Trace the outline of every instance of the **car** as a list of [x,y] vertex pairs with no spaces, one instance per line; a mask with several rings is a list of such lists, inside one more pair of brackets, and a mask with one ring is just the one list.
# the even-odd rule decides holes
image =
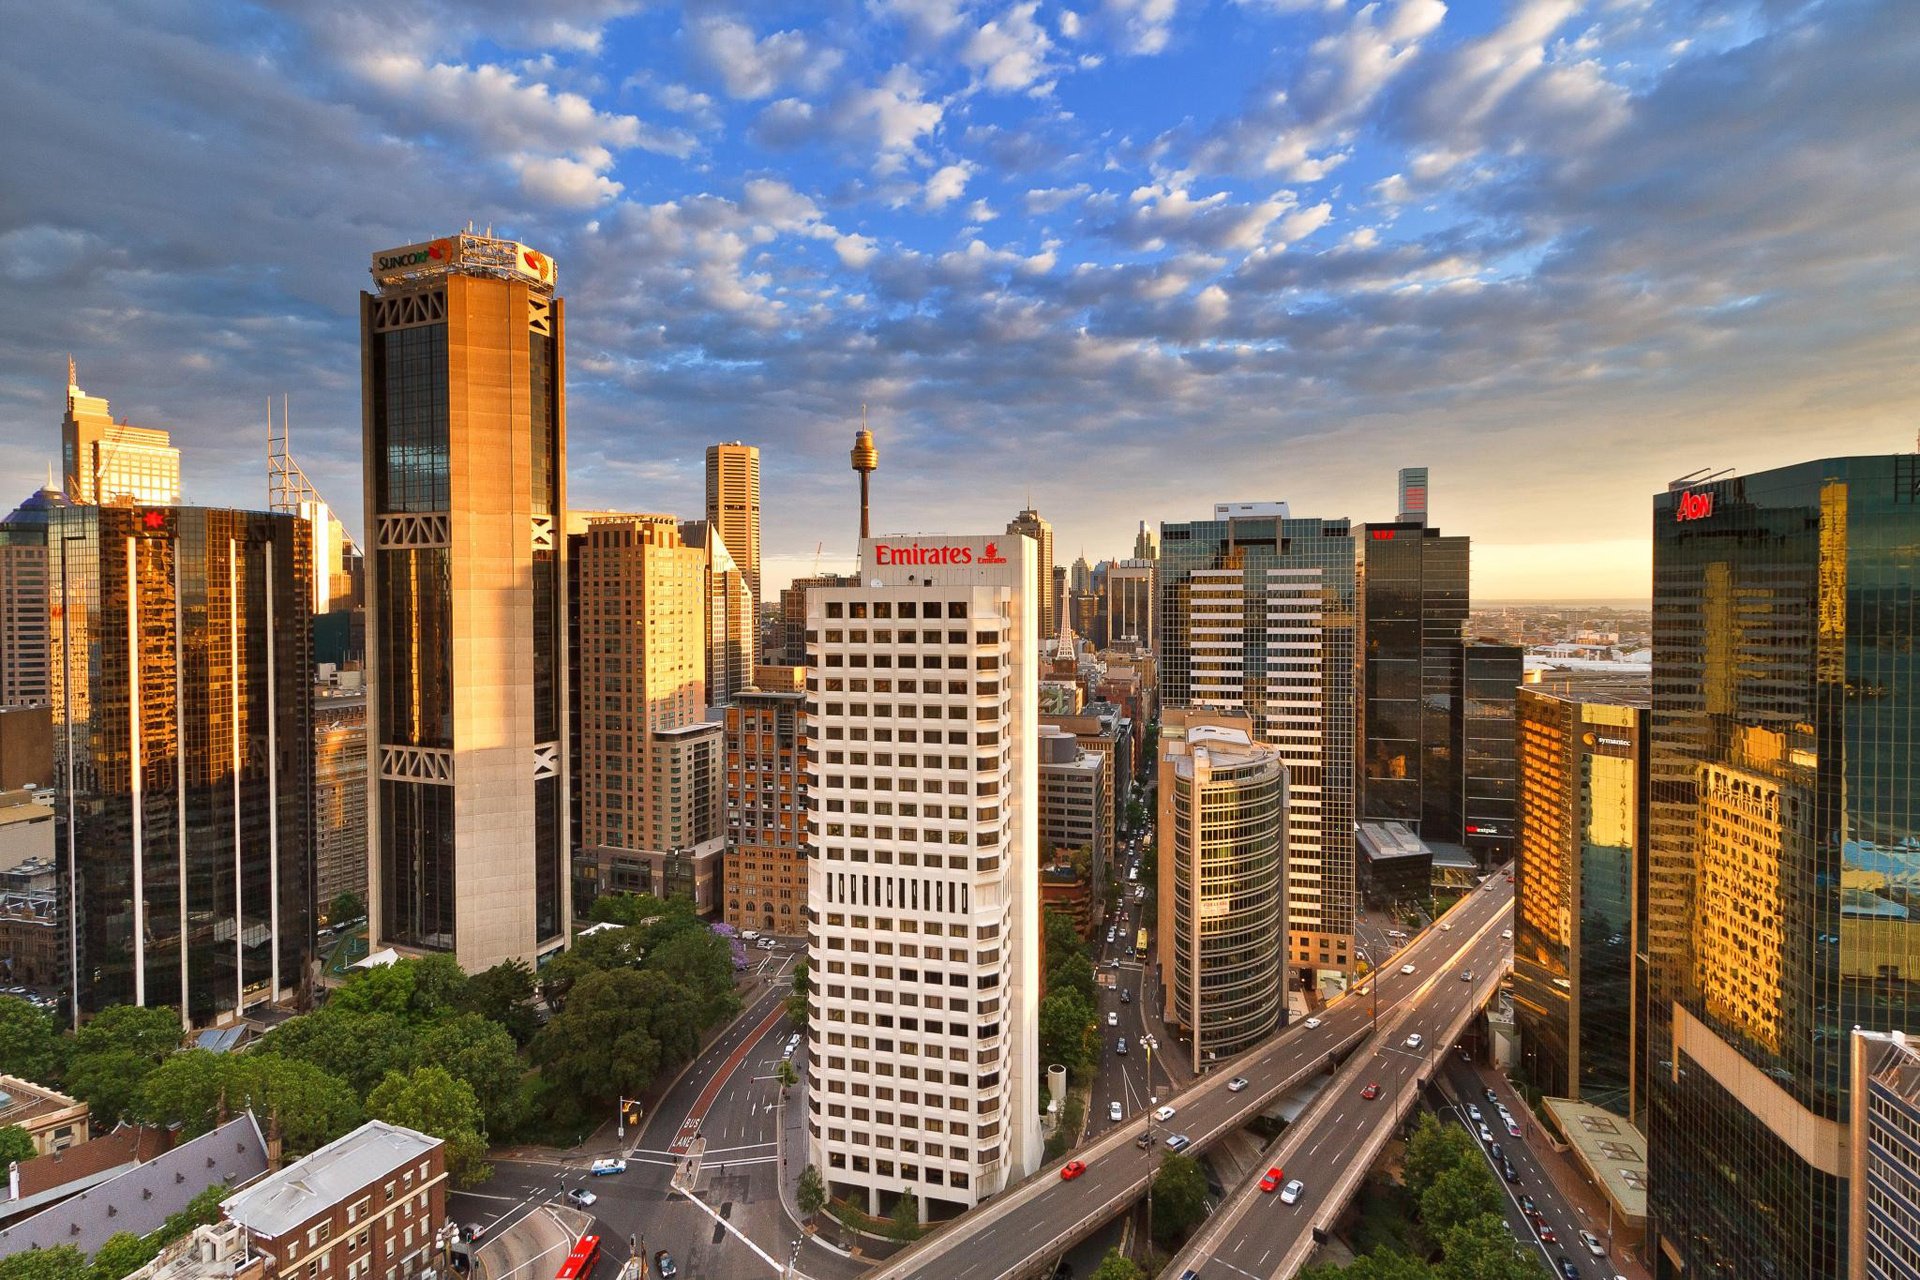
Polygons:
[[1228,1085],[1229,1092],[1239,1092],[1244,1090],[1249,1087],[1249,1082],[1245,1077],[1237,1076],[1229,1080]]
[[1075,1159],[1068,1162],[1062,1167],[1060,1176],[1063,1181],[1075,1179],[1085,1173],[1086,1165],[1083,1161]]
[[1536,1203],[1530,1194],[1523,1194],[1520,1198],[1520,1205],[1524,1214],[1530,1218],[1536,1213]]
[[1362,1091],[1361,1095],[1363,1099],[1372,1100],[1378,1098],[1382,1087],[1376,1082],[1369,1083]]
[[1449,931],[1453,928],[1451,922],[1441,921],[1438,926],[1441,931]]
[[1106,943],[1110,944],[1114,942],[1116,934],[1115,928],[1111,926],[1107,930],[1105,939]]
[[1125,1038],[1119,1038],[1116,1043],[1115,1049],[1115,1053],[1120,1056],[1125,1056],[1127,1053],[1127,1042]]
[[663,1280],[672,1280],[678,1275],[677,1266],[671,1254],[665,1250],[658,1250],[655,1255],[655,1274]]
[[1507,873],[1504,877],[1505,882],[1510,884],[1514,882],[1514,877],[1512,873]]
[[1282,1192],[1280,1197],[1282,1202],[1288,1204],[1293,1204],[1299,1201],[1304,1191],[1304,1185],[1302,1181],[1296,1179],[1288,1182]]
[[1566,1280],[1579,1280],[1579,1272],[1577,1266],[1563,1254],[1556,1257],[1556,1263],[1560,1275]]
[[565,1198],[576,1207],[584,1209],[593,1205],[597,1199],[596,1193],[584,1188],[572,1188],[565,1193]]
[[1594,1257],[1606,1257],[1606,1248],[1596,1235],[1590,1231],[1582,1230],[1579,1234],[1579,1240]]
[[1480,1109],[1477,1105],[1469,1104],[1467,1109],[1469,1118],[1471,1121],[1477,1124],[1483,1121],[1483,1115]]
[[748,929],[741,932],[740,937],[746,941],[754,941],[760,938],[760,933],[756,930]]
[[763,938],[755,944],[758,948],[769,951],[777,949],[778,944],[776,940],[769,938]]
[[1163,1123],[1171,1119],[1176,1113],[1176,1109],[1170,1105],[1163,1105],[1153,1112],[1154,1121]]
[[1400,971],[1404,975],[1413,975],[1416,971],[1416,966],[1410,962],[1402,965]]
[[1317,1029],[1322,1025],[1322,1020],[1317,1017],[1310,1017],[1305,1020],[1304,1025],[1309,1030]]
[[1404,1042],[1406,1048],[1414,1050],[1418,1050],[1424,1044],[1423,1037],[1420,1033],[1412,1033],[1407,1036]]
[[1404,940],[1409,936],[1403,931],[1395,929],[1389,929],[1386,935],[1389,939],[1398,940]]
[[469,1241],[480,1241],[486,1234],[488,1229],[487,1224],[475,1222],[467,1224],[465,1228],[465,1238]]
[[1538,1236],[1543,1243],[1553,1244],[1557,1242],[1557,1238],[1551,1226],[1545,1223],[1544,1218],[1536,1222]]
[[1259,1182],[1259,1190],[1264,1193],[1272,1193],[1278,1190],[1284,1181],[1284,1175],[1282,1169],[1276,1166],[1269,1169]]
[[1467,969],[1462,971],[1461,976],[1461,981],[1470,983],[1474,980],[1475,974],[1472,969]]
[[626,1160],[619,1158],[601,1158],[593,1161],[590,1167],[590,1173],[594,1176],[602,1176],[625,1173],[627,1168]]
[[1123,1111],[1121,1101],[1114,1100],[1109,1103],[1108,1113],[1110,1122],[1120,1122],[1123,1118]]
[[1513,932],[1510,928],[1502,931],[1501,937],[1505,940],[1512,940]]
[[1510,1137],[1519,1138],[1523,1136],[1521,1128],[1510,1116],[1506,1118],[1506,1130]]
[[1123,1004],[1131,1004],[1131,991],[1128,989],[1122,989],[1120,993],[1120,999]]
[[1501,1162],[1505,1159],[1505,1154],[1499,1142],[1489,1143],[1489,1153],[1493,1162],[1497,1164]]
[[1492,1141],[1492,1135],[1490,1129],[1484,1124],[1477,1126],[1477,1131],[1479,1139],[1483,1144],[1490,1144]]
[[1119,1021],[1117,1011],[1109,1010],[1107,1021],[1110,1027],[1117,1027]]
[[1192,1144],[1189,1136],[1184,1134],[1174,1134],[1165,1139],[1165,1145],[1170,1151],[1179,1152],[1184,1150]]
[[1519,1176],[1514,1166],[1510,1160],[1503,1159],[1501,1163],[1502,1175],[1505,1181],[1512,1183],[1518,1182]]
[[1135,1138],[1135,1145],[1142,1150],[1147,1150],[1152,1147],[1154,1140],[1150,1131],[1144,1131]]
[[1493,1088],[1489,1087],[1484,1090],[1486,1101],[1491,1104],[1498,1105],[1499,1099],[1496,1092]]

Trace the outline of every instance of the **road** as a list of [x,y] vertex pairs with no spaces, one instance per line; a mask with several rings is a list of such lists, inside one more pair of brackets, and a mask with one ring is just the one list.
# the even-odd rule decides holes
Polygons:
[[[1135,956],[1136,932],[1142,925],[1143,901],[1135,897],[1136,886],[1127,882],[1124,846],[1116,877],[1126,893],[1116,913],[1106,918],[1114,928],[1114,941],[1106,943],[1105,924],[1096,924],[1092,952],[1102,978],[1111,978],[1115,985],[1098,989],[1098,1011],[1102,1056],[1090,1098],[1087,1137],[1099,1137],[1155,1106],[1154,1099],[1168,1097],[1189,1082],[1192,1074],[1181,1059],[1181,1046],[1170,1038],[1160,1020],[1148,966]],[[1149,1055],[1143,1042],[1150,1035],[1163,1046]],[[1121,1103],[1121,1121],[1111,1119],[1111,1103]],[[1115,1052],[1119,1041],[1125,1039],[1129,1051],[1123,1055]]]
[[[1468,1009],[1483,1000],[1490,981],[1510,966],[1511,940],[1501,935],[1510,920],[1511,888],[1498,875],[1395,957],[1416,970],[1409,976],[1394,965],[1385,971],[1389,981],[1420,985],[1425,993],[1390,1024],[1383,1015],[1381,1032],[1342,1069],[1328,1089],[1268,1151],[1266,1167],[1281,1167],[1284,1179],[1302,1181],[1305,1189],[1296,1204],[1253,1187],[1259,1172],[1233,1193],[1168,1268],[1173,1275],[1189,1268],[1203,1275],[1230,1274],[1264,1279],[1290,1274],[1308,1248],[1314,1224],[1330,1219],[1328,1196],[1350,1196],[1358,1183],[1357,1155],[1367,1142],[1416,1101],[1418,1088],[1435,1076],[1434,1053],[1450,1057],[1451,1029]],[[1376,1086],[1376,1096],[1369,1100],[1363,1091]]]
[[[1334,1055],[1367,1041],[1374,1015],[1387,1024],[1408,998],[1422,993],[1429,1006],[1413,1013],[1409,1030],[1439,1023],[1481,985],[1458,982],[1453,956],[1473,937],[1472,962],[1483,974],[1508,944],[1498,936],[1511,904],[1511,886],[1496,876],[1489,887],[1469,895],[1450,915],[1451,930],[1430,929],[1397,957],[1416,966],[1412,977],[1393,970],[1331,1004],[1312,1027],[1300,1022],[1230,1064],[1224,1064],[1169,1101],[1177,1115],[1159,1130],[1187,1136],[1191,1155],[1243,1126],[1274,1100],[1324,1071]],[[1026,1274],[1123,1210],[1140,1195],[1166,1147],[1140,1150],[1132,1140],[1147,1128],[1143,1117],[1115,1127],[1073,1155],[1088,1166],[1080,1177],[1063,1182],[1054,1166],[969,1214],[874,1273],[875,1280],[980,1280]],[[1313,1131],[1303,1156],[1330,1188],[1332,1167],[1346,1149],[1315,1130],[1314,1109],[1288,1132]],[[1414,1074],[1422,1059],[1393,1047],[1377,1052],[1383,1085]],[[1329,1109],[1341,1117],[1326,1134],[1362,1128],[1380,1114],[1341,1101]],[[1245,1077],[1250,1086],[1238,1092],[1228,1088],[1233,1076]],[[1246,1258],[1256,1263],[1263,1249]]]

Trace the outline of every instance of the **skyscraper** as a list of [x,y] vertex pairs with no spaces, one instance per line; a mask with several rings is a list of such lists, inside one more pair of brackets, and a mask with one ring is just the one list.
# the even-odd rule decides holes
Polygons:
[[1155,642],[1155,617],[1154,613],[1156,566],[1152,560],[1132,559],[1108,564],[1105,576],[1105,601],[1108,620],[1107,643],[1109,647],[1152,648]]
[[1410,467],[1400,469],[1398,476],[1397,522],[1425,525],[1428,517],[1429,473],[1426,467]]
[[1143,519],[1139,524],[1133,551],[1133,560],[1157,560],[1158,552],[1158,541],[1155,533]]
[[51,593],[50,558],[47,527],[54,511],[69,504],[61,491],[50,486],[31,495],[0,526],[0,707],[47,704],[52,698],[50,625],[54,616]]
[[732,554],[727,543],[712,521],[681,521],[679,528],[685,544],[701,551],[707,568],[704,583],[705,643],[705,697],[710,705],[719,706],[730,703],[739,691],[750,686],[758,656],[758,610],[746,575]]
[[1524,651],[1518,646],[1483,639],[1463,644],[1459,664],[1459,684],[1452,702],[1454,725],[1451,753],[1458,764],[1457,826],[1460,840],[1483,866],[1504,863],[1513,853],[1519,788],[1516,760],[1516,696],[1524,678]]
[[1162,525],[1158,573],[1162,705],[1237,710],[1250,716],[1257,741],[1277,747],[1289,773],[1286,897],[1291,988],[1307,1001],[1339,989],[1351,959],[1354,902],[1355,548],[1349,521],[1291,517],[1285,502],[1217,504],[1213,520]]
[[1038,634],[1042,640],[1057,637],[1061,623],[1062,594],[1058,589],[1055,576],[1053,526],[1029,506],[1016,515],[1007,526],[1007,534],[1025,534],[1036,542],[1039,555],[1038,564],[1039,593]]
[[832,1191],[884,1214],[909,1190],[923,1209],[946,1216],[1012,1185],[1039,1166],[1042,1149],[1037,1045],[1039,913],[1035,810],[1038,551],[1024,538],[924,536],[863,542],[861,585],[809,592],[807,685],[812,748],[809,824],[808,913],[812,924],[808,1160],[822,1171]]
[[801,938],[808,934],[806,836],[808,737],[803,667],[760,667],[753,687],[741,692],[726,710],[727,790],[726,921],[740,928],[761,930]]
[[78,386],[74,363],[70,358],[65,415],[62,424],[62,459],[65,493],[74,504],[114,504],[171,505],[180,502],[179,454],[166,431],[113,422],[107,399],[89,396]]
[[1522,1040],[1521,1067],[1529,1083],[1549,1096],[1582,1099],[1630,1119],[1636,1114],[1633,1065],[1635,955],[1646,856],[1646,731],[1650,698],[1646,686],[1595,683],[1562,692],[1532,686],[1519,692],[1520,807],[1515,865],[1514,1003]]
[[1846,1274],[1849,1031],[1911,1031],[1920,1025],[1920,941],[1914,892],[1920,806],[1915,753],[1920,698],[1912,638],[1920,631],[1920,455],[1829,458],[1756,474],[1678,486],[1653,498],[1654,588],[1647,933],[1650,1220],[1665,1267],[1693,1274],[1808,1279]]
[[314,903],[317,912],[330,915],[329,908],[340,895],[350,893],[364,908],[367,889],[367,799],[368,795],[367,702],[365,690],[316,689],[314,705]]
[[569,914],[565,556],[564,302],[555,295],[552,260],[521,244],[468,233],[374,254],[376,292],[361,294],[366,527],[369,539],[367,668],[370,688],[369,903],[373,944],[450,952],[470,971],[510,959],[529,961],[564,944]]
[[306,526],[289,515],[206,508],[121,506],[57,508],[47,529],[63,613],[54,629],[56,841],[68,931],[65,972],[75,1020],[121,1003],[177,1007],[189,1024],[205,1025],[304,988],[311,947],[311,672],[308,621],[311,563]]
[[[757,635],[757,615],[762,596],[761,507],[760,461],[758,447],[736,442],[710,445],[706,451],[706,520],[718,531],[734,563],[744,575],[751,602],[752,633]],[[751,678],[752,664],[750,660],[742,684]]]
[[599,891],[691,892],[694,885],[712,886],[713,863],[723,851],[721,725],[706,721],[708,554],[683,540],[680,521],[665,515],[604,515],[589,519],[585,532],[570,537],[570,552],[578,561],[576,709],[580,755],[573,763],[582,799],[580,845],[584,856],[595,863]]

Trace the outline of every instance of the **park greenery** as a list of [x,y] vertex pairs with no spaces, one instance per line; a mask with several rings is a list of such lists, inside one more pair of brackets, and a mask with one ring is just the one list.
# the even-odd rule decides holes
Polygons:
[[1045,917],[1044,954],[1046,968],[1044,986],[1046,994],[1038,1009],[1039,1046],[1042,1065],[1063,1064],[1076,1082],[1084,1082],[1097,1066],[1099,1054],[1097,987],[1094,967],[1086,944],[1067,915],[1050,911]]
[[1299,1280],[1539,1280],[1545,1274],[1538,1259],[1516,1241],[1503,1214],[1505,1196],[1477,1143],[1461,1126],[1440,1124],[1431,1113],[1422,1113],[1403,1157],[1404,1188],[1419,1217],[1410,1252],[1380,1246],[1345,1267],[1322,1264],[1302,1270]]
[[1196,1159],[1168,1152],[1164,1157],[1154,1177],[1150,1194],[1153,1239],[1157,1243],[1168,1246],[1176,1245],[1208,1215],[1208,1188],[1204,1172]]

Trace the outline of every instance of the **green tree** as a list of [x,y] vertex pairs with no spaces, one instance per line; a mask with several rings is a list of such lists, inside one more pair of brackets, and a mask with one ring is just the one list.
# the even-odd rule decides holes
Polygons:
[[1039,1045],[1043,1067],[1055,1063],[1066,1066],[1077,1077],[1087,1072],[1097,1059],[1089,1051],[1089,1037],[1097,1031],[1097,1016],[1093,1007],[1076,992],[1070,990],[1047,996],[1041,1001],[1038,1012]]
[[1421,1221],[1430,1238],[1440,1242],[1454,1228],[1474,1220],[1485,1214],[1499,1214],[1501,1207],[1501,1195],[1498,1185],[1484,1163],[1476,1159],[1472,1162],[1462,1162],[1436,1176],[1419,1199]]
[[776,1069],[776,1079],[782,1088],[790,1088],[799,1083],[799,1073],[790,1060],[782,1058]]
[[1439,1280],[1541,1280],[1543,1266],[1530,1250],[1522,1251],[1502,1215],[1493,1212],[1461,1224],[1446,1233],[1442,1240],[1444,1257],[1435,1269]]
[[808,1020],[808,998],[810,987],[810,973],[808,963],[803,959],[795,967],[792,976],[792,993],[786,1001],[786,1009],[789,1020],[797,1027],[805,1027]]
[[910,1190],[903,1193],[895,1203],[888,1223],[888,1235],[893,1239],[903,1242],[910,1242],[922,1235],[917,1197]]
[[650,894],[612,893],[596,897],[589,914],[591,921],[636,926],[679,913],[685,907],[677,900],[665,900]]
[[1146,1280],[1145,1273],[1116,1247],[1109,1250],[1091,1275],[1090,1280]]
[[381,1013],[406,1022],[413,1017],[417,977],[414,962],[403,960],[355,972],[343,985],[333,991],[328,1004],[330,1010],[368,1014]]
[[491,1133],[509,1133],[519,1121],[520,1079],[524,1071],[512,1037],[504,1028],[470,1012],[445,1018],[423,1030],[415,1044],[413,1066],[440,1065],[455,1077],[465,1081],[482,1102],[486,1130]]
[[470,980],[453,955],[435,954],[409,960],[415,974],[415,992],[410,1007],[410,1017],[416,1022],[430,1022],[449,1016],[463,1009]]
[[1434,1272],[1425,1261],[1377,1247],[1374,1251],[1357,1260],[1341,1273],[1347,1280],[1434,1280]]
[[533,969],[524,961],[515,957],[472,976],[467,987],[464,1008],[505,1028],[519,1046],[527,1045],[537,1032],[539,1024],[533,1006],[536,988]]
[[1471,1136],[1458,1126],[1441,1124],[1431,1113],[1421,1112],[1407,1147],[1403,1162],[1404,1182],[1417,1200],[1442,1172],[1462,1164],[1479,1162],[1477,1148]]
[[155,1254],[163,1247],[190,1234],[196,1227],[213,1223],[221,1217],[220,1203],[231,1194],[231,1188],[224,1182],[212,1184],[195,1195],[184,1208],[168,1216],[160,1227],[145,1238],[153,1245]]
[[740,1000],[734,989],[731,948],[726,939],[708,929],[682,931],[665,938],[645,955],[642,968],[659,973],[696,996],[700,1005],[700,1022],[703,1027],[721,1022],[739,1012]]
[[140,1097],[135,1113],[143,1120],[164,1127],[180,1126],[183,1138],[195,1137],[212,1129],[223,1093],[229,1088],[235,1076],[233,1057],[196,1048],[174,1056],[148,1074],[141,1084]]
[[328,909],[327,918],[329,924],[336,925],[362,917],[365,913],[360,900],[356,895],[350,892],[343,892],[333,899]]
[[17,1125],[0,1126],[0,1169],[13,1162],[23,1162],[34,1158],[37,1153],[32,1138],[24,1127]]
[[1062,959],[1070,955],[1086,955],[1086,947],[1071,916],[1061,911],[1050,911],[1045,914],[1044,953],[1049,973]]
[[1045,988],[1048,993],[1070,992],[1076,994],[1090,1006],[1097,1002],[1095,972],[1092,962],[1083,954],[1075,954],[1065,958],[1051,968],[1046,978]]
[[0,997],[0,1072],[35,1083],[56,1086],[61,1081],[66,1048],[52,1017],[23,1000]]
[[816,1167],[809,1165],[801,1172],[796,1191],[797,1206],[805,1217],[811,1217],[816,1214],[825,1206],[827,1198],[824,1180]]
[[607,1102],[618,1096],[636,1096],[645,1091],[662,1067],[675,1059],[655,1030],[664,1025],[684,1052],[688,1034],[696,1047],[698,1034],[688,994],[674,990],[661,975],[627,970],[591,972],[576,983],[565,1005],[536,1036],[529,1051],[547,1079],[562,1089],[594,1101]]
[[370,1009],[358,998],[343,1003],[337,999],[316,1012],[290,1019],[267,1035],[254,1052],[306,1062],[347,1082],[357,1096],[364,1097],[392,1070],[405,1070],[417,1058],[416,1031],[406,1018],[384,1007],[390,1003],[376,990],[370,988],[361,994],[379,997],[382,1008]]
[[93,1123],[108,1129],[124,1118],[137,1101],[144,1076],[181,1047],[182,1030],[178,1015],[170,1008],[123,1006],[105,1008],[73,1036],[65,1080],[67,1092],[88,1102]]
[[89,1104],[91,1122],[103,1129],[111,1129],[130,1114],[138,1099],[142,1081],[156,1067],[154,1062],[130,1050],[109,1050],[96,1053],[73,1055],[67,1073],[65,1091]]
[[541,996],[555,1012],[562,1010],[574,986],[592,974],[618,969],[635,967],[641,959],[640,932],[631,926],[576,938],[568,950],[555,957],[539,972],[537,980]]
[[90,1272],[82,1273],[91,1280],[119,1280],[153,1260],[164,1246],[163,1242],[146,1238],[131,1232],[122,1231],[110,1236],[94,1255]]
[[1151,1212],[1155,1242],[1171,1246],[1182,1240],[1188,1231],[1206,1216],[1208,1190],[1204,1174],[1196,1159],[1168,1152],[1163,1158],[1153,1180],[1151,1192]]
[[0,1280],[75,1280],[88,1275],[89,1271],[86,1255],[72,1245],[62,1245],[46,1249],[31,1249],[17,1252],[0,1259]]
[[369,1117],[413,1129],[444,1140],[448,1175],[459,1186],[470,1186],[486,1179],[492,1172],[485,1159],[487,1142],[482,1107],[471,1086],[439,1066],[422,1066],[405,1076],[391,1072],[366,1100]]

